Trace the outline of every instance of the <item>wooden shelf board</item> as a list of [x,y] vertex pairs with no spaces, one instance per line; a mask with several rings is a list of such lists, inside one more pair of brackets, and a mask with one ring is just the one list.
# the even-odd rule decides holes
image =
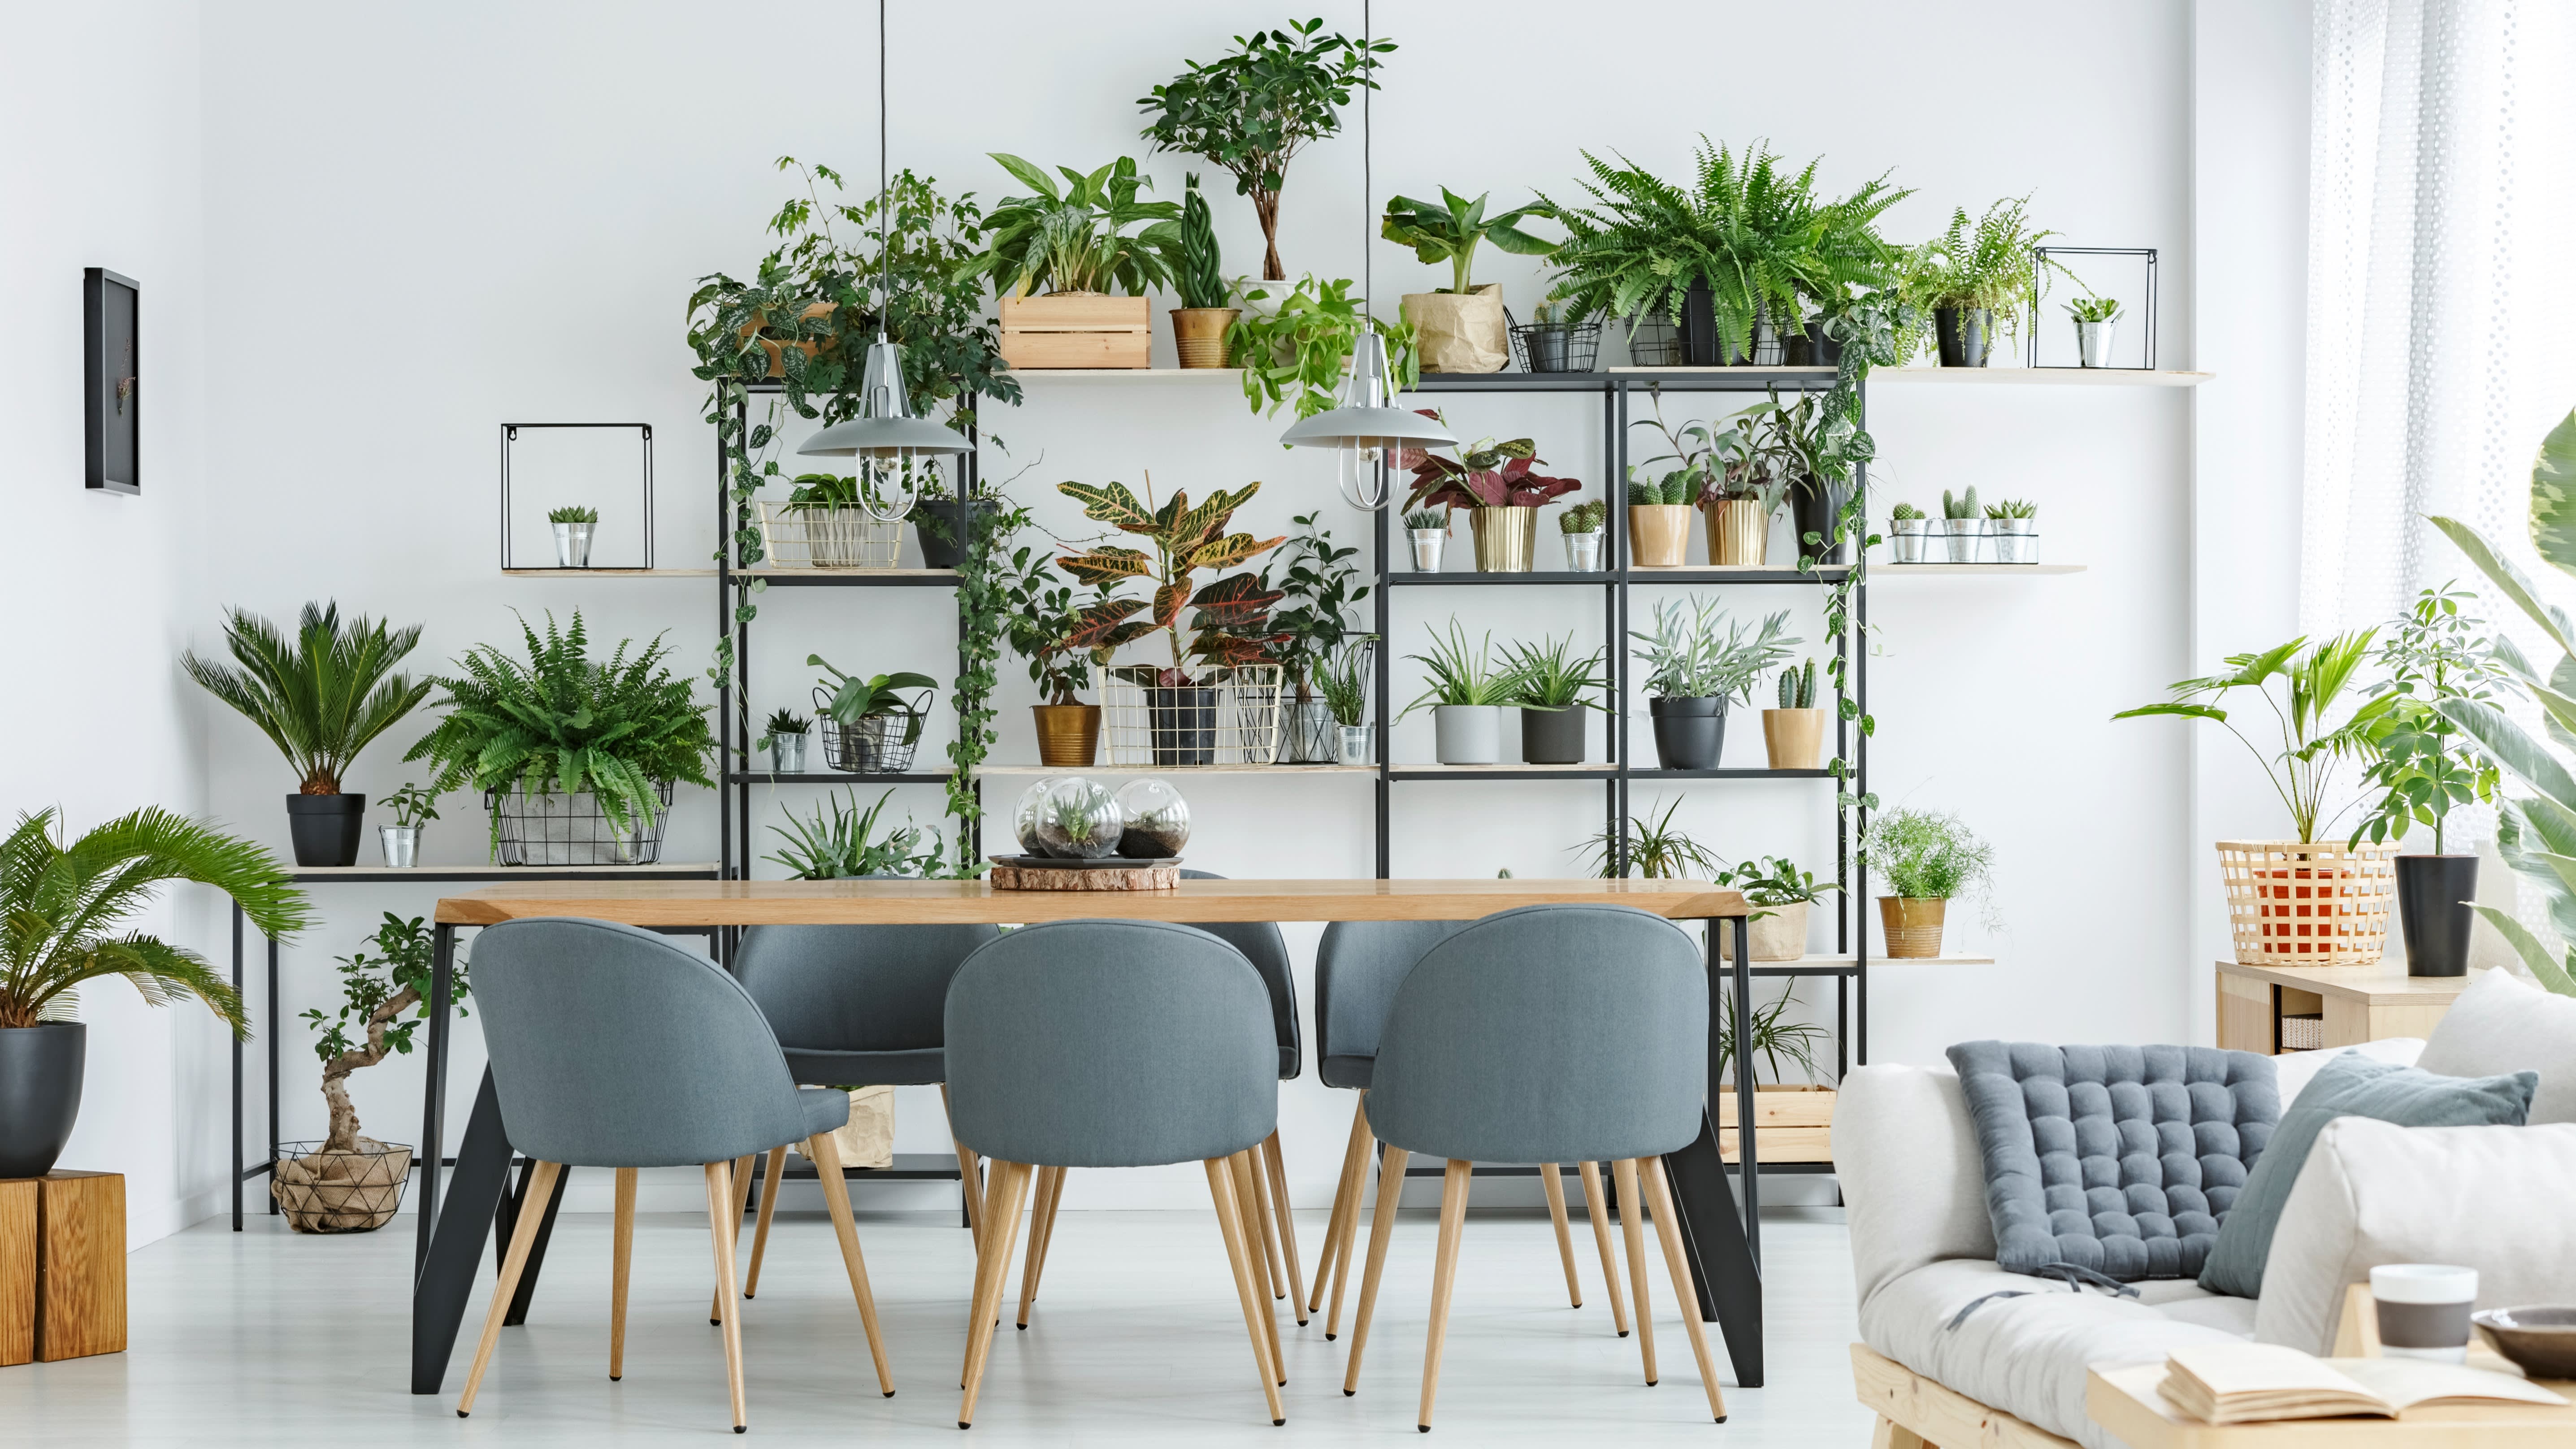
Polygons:
[[1376,765],[1304,764],[1230,764],[1187,766],[1158,766],[1147,764],[1097,764],[1085,767],[989,763],[978,768],[980,773],[990,775],[1032,776],[1048,774],[1197,775],[1272,775],[1292,777],[1322,774],[1376,774]]
[[2089,566],[2082,564],[2003,564],[1981,563],[1961,564],[1939,563],[1914,563],[1910,564],[1874,562],[1869,567],[1869,575],[1924,576],[1944,575],[1963,576],[2056,576],[2086,572]]
[[1074,368],[1031,368],[1027,369],[1007,369],[1007,375],[1021,379],[1043,378],[1060,379],[1121,379],[1135,381],[1159,381],[1222,380],[1239,387],[1242,369],[1236,368],[1156,368],[1134,369]]
[[590,577],[625,578],[714,578],[716,571],[712,569],[570,568],[547,567],[543,568],[506,568],[501,571],[505,577],[566,579]]
[[[1996,965],[1996,957],[1946,954],[1928,958],[1894,958],[1875,952],[1870,958],[1870,965]],[[1767,968],[1806,966],[1852,966],[1856,961],[1854,954],[1810,954],[1791,961],[1776,962],[1754,961],[1753,965],[1757,973]]]
[[1491,764],[1445,764],[1433,762],[1400,762],[1390,767],[1393,771],[1405,774],[1448,774],[1461,775],[1537,773],[1604,774],[1615,772],[1616,766],[1606,762],[1585,762],[1566,764],[1503,762]]
[[363,865],[340,867],[288,867],[288,874],[298,882],[431,880],[436,881],[490,880],[495,882],[549,877],[668,878],[715,877],[721,869],[717,862],[682,862],[647,865],[538,866],[456,865],[427,864],[403,868]]
[[2370,964],[2340,967],[2297,967],[2242,963],[2226,958],[2214,963],[2220,974],[2363,1003],[2381,1005],[2444,1002],[2456,998],[2476,977],[2476,973],[2458,977],[2415,977],[2407,974],[2403,956],[2391,956]]
[[2117,368],[2004,367],[2000,368],[1929,367],[1877,368],[1870,372],[1868,382],[1945,384],[2193,387],[2213,379],[2215,373],[2178,370],[2148,370]]

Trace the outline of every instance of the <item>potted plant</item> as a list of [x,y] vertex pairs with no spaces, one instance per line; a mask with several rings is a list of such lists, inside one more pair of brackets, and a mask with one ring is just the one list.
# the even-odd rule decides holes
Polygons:
[[1091,686],[1091,666],[1106,662],[1106,651],[1077,649],[1067,641],[1082,625],[1086,609],[1055,569],[1050,552],[1025,545],[1015,552],[1004,585],[1004,609],[1010,646],[1026,661],[1028,674],[1044,701],[1031,706],[1042,766],[1088,768],[1094,764],[1101,725],[1100,705],[1081,702],[1078,692]]
[[344,867],[357,862],[367,798],[340,788],[357,754],[425,699],[432,685],[393,671],[419,641],[419,625],[396,630],[360,614],[343,624],[335,603],[304,605],[291,641],[266,619],[236,607],[227,614],[226,643],[238,670],[185,652],[181,665],[196,682],[257,725],[281,751],[300,776],[299,790],[286,798],[295,862],[303,867]]
[[1170,311],[1179,366],[1186,369],[1219,369],[1228,365],[1227,333],[1241,310],[1232,305],[1234,290],[1222,272],[1221,253],[1197,173],[1190,173],[1187,182],[1180,220],[1171,235],[1170,252],[1173,288],[1182,305]]
[[978,518],[988,521],[1006,510],[1006,500],[989,492],[969,498],[956,498],[946,483],[936,459],[918,463],[921,473],[910,518],[914,528],[925,569],[955,569],[960,567],[972,522]]
[[2048,271],[2066,272],[2063,266],[2034,250],[2056,232],[2030,228],[2026,197],[2000,199],[1973,222],[1964,208],[1957,208],[1946,233],[1916,249],[1908,261],[1904,287],[1909,298],[1933,313],[1939,361],[1944,367],[1986,367],[1997,330],[2017,336],[2025,313],[2045,291]]
[[1705,493],[1705,482],[1697,471],[1687,467],[1670,470],[1657,477],[1647,477],[1641,465],[1631,465],[1626,489],[1630,564],[1636,568],[1677,568],[1686,565],[1691,516]]
[[1892,563],[1912,564],[1925,562],[1925,545],[1929,535],[1929,521],[1922,511],[1908,503],[1898,502],[1891,507],[1888,536]]
[[2116,323],[2122,315],[2122,305],[2115,299],[2089,295],[2069,303],[2067,308],[2077,333],[2079,365],[2086,368],[2109,368]]
[[[1815,1054],[1828,1033],[1818,1024],[1787,1019],[1795,988],[1785,983],[1779,996],[1749,1012],[1750,1076],[1756,1095],[1756,1143],[1761,1162],[1832,1162],[1831,1127],[1838,1093],[1816,1079],[1825,1073]],[[1740,1117],[1735,1092],[1748,1075],[1733,1058],[1738,1030],[1733,995],[1719,991],[1714,1030],[1722,1038],[1713,1048],[1725,1089],[1717,1093],[1710,1109],[1722,1157],[1733,1161],[1740,1152]],[[1757,962],[1766,959],[1757,944],[1750,953]],[[1751,930],[1759,934],[1763,919],[1757,915]],[[1719,931],[1723,951],[1731,932]]]
[[982,264],[997,292],[1001,356],[1014,369],[1077,368],[1147,368],[1150,364],[1149,290],[1172,285],[1169,251],[1178,244],[1176,230],[1127,232],[1140,223],[1177,222],[1181,212],[1173,203],[1138,201],[1137,193],[1152,186],[1131,157],[1122,157],[1087,174],[1061,166],[1062,187],[1041,168],[1006,152],[987,154],[1035,194],[1002,198],[984,220],[989,247]]
[[891,788],[863,812],[855,805],[855,794],[831,790],[809,820],[789,813],[787,825],[771,827],[783,842],[779,851],[765,858],[786,868],[791,879],[812,880],[894,877],[925,877],[936,873],[941,865],[940,834],[935,827],[918,827],[909,820],[880,839],[875,834],[879,818],[894,793]]
[[1291,286],[1267,284],[1242,288],[1245,307],[1227,334],[1229,358],[1240,369],[1243,390],[1251,410],[1268,415],[1293,396],[1299,419],[1339,406],[1353,352],[1365,334],[1373,331],[1386,340],[1394,389],[1411,390],[1420,376],[1413,328],[1408,322],[1377,319],[1366,311],[1366,299],[1351,295],[1356,283],[1347,278],[1321,282],[1310,274]]
[[1767,401],[1748,407],[1737,420],[1748,436],[1748,449],[1772,475],[1785,481],[1793,513],[1793,531],[1800,555],[1822,564],[1847,561],[1841,521],[1859,469],[1874,454],[1874,444],[1860,427],[1856,393],[1847,407],[1833,400],[1842,394],[1803,394],[1794,402],[1783,402],[1775,386]]
[[776,774],[804,774],[806,753],[811,720],[783,707],[774,711],[766,725],[761,745],[769,752],[772,772]]
[[2038,538],[2035,519],[2036,504],[2025,500],[2007,500],[1984,506],[1984,527],[1992,562],[2000,564],[2036,564],[2038,560]]
[[[1275,637],[1269,656],[1281,667],[1289,694],[1280,759],[1287,763],[1330,763],[1339,758],[1333,715],[1315,689],[1314,671],[1353,629],[1346,612],[1369,595],[1368,585],[1355,586],[1357,547],[1336,548],[1328,531],[1318,526],[1319,513],[1294,517],[1299,532],[1280,556],[1287,568],[1277,585],[1282,604],[1269,623]],[[1271,583],[1265,568],[1264,588]]]
[[1785,635],[1787,610],[1764,618],[1755,636],[1748,641],[1742,621],[1735,622],[1721,641],[1717,630],[1727,617],[1712,599],[1693,598],[1686,617],[1677,599],[1658,600],[1651,629],[1631,632],[1639,643],[1661,769],[1699,771],[1719,768],[1727,705],[1732,698],[1749,699],[1753,680],[1781,663],[1799,640]]
[[1573,303],[1559,299],[1538,302],[1530,322],[1515,325],[1511,330],[1522,366],[1530,373],[1590,372],[1596,368],[1601,324],[1597,319],[1586,320],[1575,315]]
[[[2223,726],[2254,754],[2291,818],[2296,840],[2217,842],[2238,960],[2244,964],[2339,965],[2376,961],[2383,953],[2392,886],[2394,845],[2319,841],[2335,761],[2360,745],[2357,730],[2329,723],[2343,694],[2369,656],[2376,630],[2362,630],[2311,645],[2303,637],[2261,652],[2225,658],[2228,673],[2176,682],[2172,700],[2121,712],[2112,717],[2171,716],[2207,720]],[[2268,755],[2231,722],[2223,701],[2237,690],[2253,691],[2273,713],[2282,747]]]
[[[292,1231],[305,1233],[365,1232],[384,1226],[397,1211],[412,1163],[412,1147],[365,1138],[347,1087],[352,1073],[412,1050],[415,1029],[427,1018],[434,966],[431,934],[423,918],[403,918],[387,911],[378,928],[338,965],[343,998],[335,1016],[310,1008],[301,1016],[318,1034],[314,1049],[322,1064],[321,1090],[328,1110],[328,1136],[320,1143],[280,1144],[270,1189]],[[460,952],[452,962],[452,996],[460,1014],[471,989],[466,960]]]
[[[1749,959],[1756,962],[1796,961],[1806,955],[1810,909],[1826,893],[1841,889],[1836,882],[1820,880],[1785,857],[1767,857],[1746,861],[1716,873],[1715,884],[1741,889],[1749,903],[1759,908],[1748,920]],[[1720,959],[1732,960],[1731,931],[1720,931]]]
[[1569,506],[1559,517],[1559,528],[1565,551],[1567,571],[1582,573],[1603,571],[1602,549],[1605,536],[1608,503],[1603,500],[1591,500]]
[[1764,710],[1762,720],[1769,768],[1807,770],[1819,768],[1826,711],[1816,707],[1816,662],[1811,656],[1799,667],[1782,669],[1777,677],[1778,706]]
[[1316,666],[1316,683],[1338,727],[1337,764],[1362,765],[1369,764],[1370,734],[1366,721],[1369,690],[1368,672],[1374,641],[1372,636],[1349,636]]
[[[1752,450],[1750,436],[1741,419],[1722,427],[1696,420],[1674,427],[1662,417],[1660,391],[1653,397],[1654,415],[1639,422],[1659,432],[1668,451],[1630,468],[1632,562],[1640,566],[1679,566],[1687,559],[1687,515],[1679,512],[1639,515],[1639,507],[1676,509],[1686,504],[1707,509],[1710,561],[1742,562],[1743,534],[1750,532],[1751,562],[1760,562],[1767,533],[1768,511],[1760,512],[1758,521],[1728,512],[1728,503],[1741,500],[1746,515],[1757,511],[1761,461]],[[1642,491],[1636,483],[1640,472],[1664,463],[1678,466],[1659,475],[1648,473],[1651,485]],[[1650,496],[1656,501],[1640,504],[1639,500]]]
[[565,506],[548,511],[548,520],[552,528],[558,568],[586,568],[598,515],[595,509],[583,506]]
[[418,865],[418,852],[422,829],[425,823],[439,818],[434,793],[410,781],[385,799],[385,805],[395,818],[394,823],[379,826],[380,843],[385,865],[390,868],[410,868]]
[[1429,678],[1426,691],[1399,714],[1400,719],[1425,706],[1433,709],[1437,763],[1445,765],[1491,765],[1499,762],[1502,709],[1518,701],[1521,684],[1516,671],[1495,665],[1490,634],[1478,646],[1469,646],[1454,616],[1445,638],[1435,631],[1429,653],[1405,657],[1424,666]]
[[658,637],[639,651],[622,641],[605,663],[590,660],[583,617],[576,611],[569,627],[559,630],[550,613],[543,639],[523,621],[526,664],[489,645],[475,647],[457,660],[459,674],[430,681],[444,690],[445,717],[403,757],[433,767],[432,792],[471,788],[485,793],[495,857],[503,865],[649,864],[657,861],[672,788],[679,781],[715,788],[704,768],[714,742],[689,680],[664,667],[669,647]]
[[1976,488],[1971,484],[1961,497],[1955,497],[1945,488],[1942,496],[1944,537],[1948,563],[1969,564],[1977,561],[1977,545],[1984,532]]
[[[1407,510],[1436,506],[1468,512],[1478,572],[1530,572],[1533,567],[1537,510],[1552,500],[1582,487],[1578,479],[1543,476],[1531,470],[1545,461],[1534,456],[1534,445],[1528,437],[1499,442],[1488,437],[1466,447],[1456,460],[1424,450],[1405,449],[1414,479],[1405,506]],[[1436,410],[1422,410],[1424,415],[1438,417]]]
[[1891,811],[1872,819],[1862,833],[1858,854],[1866,866],[1888,889],[1879,899],[1885,954],[1892,959],[1920,959],[1940,956],[1947,902],[1954,899],[1973,899],[1985,904],[1990,929],[1996,925],[1990,896],[1993,850],[1952,814],[1907,807]]
[[[1169,666],[1130,666],[1118,676],[1145,692],[1153,764],[1164,767],[1216,764],[1219,687],[1239,687],[1240,714],[1267,714],[1275,729],[1277,686],[1252,680],[1273,640],[1270,613],[1280,598],[1256,572],[1238,572],[1198,585],[1197,571],[1231,569],[1281,545],[1285,536],[1265,540],[1226,531],[1235,511],[1259,492],[1259,482],[1231,492],[1220,488],[1194,507],[1183,489],[1156,508],[1148,475],[1144,501],[1115,481],[1103,487],[1067,481],[1058,490],[1084,505],[1085,517],[1149,541],[1150,552],[1103,543],[1056,561],[1072,577],[1101,591],[1066,643],[1104,657],[1122,645],[1162,633],[1170,648]],[[1153,583],[1152,599],[1115,596],[1110,592],[1132,578]],[[1184,626],[1184,610],[1196,611]]]
[[[819,472],[794,476],[786,502],[760,501],[761,551],[779,567],[892,569],[899,559],[902,522],[880,517],[866,505],[872,500],[881,511],[892,508],[889,499],[864,499],[858,478]],[[929,492],[938,477],[937,463],[926,459],[906,460],[904,484],[917,498]]]
[[1339,34],[1319,34],[1322,22],[1316,19],[1236,38],[1237,50],[1208,63],[1185,61],[1186,70],[1136,103],[1151,116],[1143,134],[1157,149],[1200,156],[1235,175],[1239,193],[1252,199],[1265,240],[1263,280],[1286,279],[1276,246],[1280,198],[1290,161],[1306,144],[1338,133],[1341,111],[1355,88],[1375,88],[1379,57],[1396,49],[1392,40],[1357,42]]
[[1404,512],[1403,521],[1416,572],[1441,573],[1449,530],[1449,514],[1442,510],[1418,509]]
[[823,669],[832,679],[814,688],[815,709],[835,727],[824,735],[826,764],[832,769],[865,774],[900,774],[910,772],[937,680],[906,670],[862,678],[843,672],[816,654],[808,656],[807,665]]
[[1381,237],[1411,247],[1420,261],[1431,266],[1446,262],[1453,270],[1452,286],[1432,292],[1406,294],[1401,298],[1402,316],[1415,327],[1424,371],[1456,373],[1500,372],[1511,358],[1500,284],[1475,285],[1472,280],[1473,257],[1479,244],[1489,241],[1502,250],[1519,255],[1546,256],[1556,244],[1519,229],[1518,223],[1532,217],[1548,217],[1553,210],[1544,202],[1535,202],[1489,217],[1486,212],[1488,193],[1470,200],[1442,187],[1439,205],[1398,195],[1390,199],[1381,224]]
[[1600,708],[1594,697],[1605,686],[1600,674],[1604,650],[1579,658],[1571,656],[1572,634],[1560,639],[1548,638],[1538,645],[1514,644],[1504,650],[1505,669],[1518,685],[1516,703],[1520,706],[1524,763],[1534,764],[1580,764],[1585,758],[1585,711]]
[[2447,854],[2447,816],[2455,806],[2493,801],[2501,767],[2445,708],[2446,700],[2493,704],[2513,678],[2484,622],[2461,611],[2476,598],[2447,584],[2421,591],[2409,613],[2397,620],[2375,656],[2390,674],[2353,723],[2370,761],[2363,780],[2376,795],[2348,843],[2403,841],[2415,823],[2431,828],[2433,851],[2398,853],[2395,864],[2399,916],[2410,976],[2461,976],[2467,973],[2479,864],[2476,853]]
[[249,1034],[240,995],[213,966],[192,951],[135,928],[165,882],[185,881],[208,885],[230,897],[258,933],[274,941],[290,940],[312,923],[307,901],[275,857],[252,843],[153,807],[103,823],[65,845],[57,812],[51,808],[22,814],[0,848],[0,975],[0,1178],[38,1178],[53,1170],[76,1123],[83,1083],[87,1026],[72,1017],[77,990],[86,982],[122,975],[154,1006],[195,996],[240,1040]]
[[1614,835],[1606,828],[1572,848],[1588,853],[1592,868],[1603,878],[1685,879],[1694,873],[1712,878],[1724,869],[1723,862],[1690,834],[1671,824],[1679,799],[1663,806],[1662,813],[1650,820],[1644,815],[1630,817],[1624,837]]
[[1701,505],[1706,516],[1710,562],[1717,567],[1761,567],[1767,563],[1767,546],[1772,518],[1790,491],[1790,478],[1759,465],[1739,471],[1720,472],[1714,485],[1703,491]]

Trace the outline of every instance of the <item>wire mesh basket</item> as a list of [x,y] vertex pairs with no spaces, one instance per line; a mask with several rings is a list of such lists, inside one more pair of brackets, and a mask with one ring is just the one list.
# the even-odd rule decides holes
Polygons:
[[903,774],[911,771],[922,729],[921,717],[916,713],[870,715],[851,725],[839,725],[828,719],[817,720],[826,765],[831,770],[860,774]]
[[278,1144],[270,1193],[293,1231],[305,1233],[363,1232],[380,1228],[393,1218],[401,1203],[414,1153],[409,1145],[381,1143],[361,1137],[356,1151],[327,1151],[325,1142],[295,1142]]
[[1132,665],[1104,670],[1101,687],[1103,747],[1109,765],[1148,765],[1160,768],[1221,765],[1268,765],[1278,762],[1281,741],[1283,671],[1278,665],[1255,665],[1208,671],[1192,685],[1163,686],[1153,665]]
[[1649,313],[1634,319],[1628,338],[1631,365],[1643,367],[1676,367],[1683,365],[1684,353],[1679,329],[1662,313]]
[[761,501],[759,515],[764,552],[771,566],[780,568],[891,569],[898,565],[903,521],[883,522],[856,506],[827,506]]
[[1522,371],[1530,373],[1590,372],[1596,370],[1601,330],[1600,321],[1518,323],[1514,318],[1510,330],[1514,358]]
[[504,866],[640,865],[658,863],[672,796],[672,786],[667,781],[656,787],[657,807],[649,821],[631,816],[625,829],[617,828],[591,792],[533,792],[517,789],[490,792],[486,801],[494,825],[497,861]]

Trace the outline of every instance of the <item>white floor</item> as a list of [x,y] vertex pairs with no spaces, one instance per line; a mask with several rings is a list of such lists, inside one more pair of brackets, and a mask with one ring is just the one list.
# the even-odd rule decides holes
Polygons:
[[[730,1442],[720,1341],[705,1319],[713,1267],[703,1218],[652,1214],[639,1219],[625,1379],[606,1379],[609,1234],[605,1216],[563,1216],[527,1326],[506,1331],[471,1420],[453,1413],[485,1305],[478,1290],[441,1397],[407,1393],[409,1218],[378,1234],[298,1239],[265,1215],[238,1237],[214,1221],[141,1249],[130,1258],[131,1350],[121,1355],[0,1370],[0,1441],[90,1445],[427,1445]],[[1435,1222],[1408,1211],[1399,1226],[1357,1396],[1341,1394],[1351,1327],[1331,1343],[1281,1309],[1287,1426],[1269,1425],[1215,1224],[1207,1213],[1064,1212],[1028,1331],[1000,1330],[970,1441],[955,1428],[971,1246],[952,1218],[915,1213],[862,1216],[859,1223],[899,1393],[880,1398],[826,1221],[780,1215],[757,1298],[743,1306],[751,1433],[778,1442],[1037,1444],[1414,1442]],[[1765,1219],[1769,1386],[1739,1390],[1710,1324],[1731,1418],[1712,1425],[1659,1255],[1650,1247],[1661,1386],[1643,1386],[1635,1338],[1615,1338],[1579,1202],[1575,1230],[1586,1306],[1571,1310],[1544,1213],[1472,1213],[1464,1239],[1434,1431],[1452,1442],[1557,1441],[1772,1446],[1864,1445],[1873,1421],[1853,1401],[1846,1348],[1855,1336],[1849,1259],[1838,1209],[1787,1209]],[[1301,1214],[1299,1236],[1310,1274],[1325,1215]]]

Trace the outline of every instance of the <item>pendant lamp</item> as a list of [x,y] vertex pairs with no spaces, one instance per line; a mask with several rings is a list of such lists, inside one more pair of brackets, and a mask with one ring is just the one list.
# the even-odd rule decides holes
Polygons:
[[[887,232],[890,213],[886,89],[886,6],[880,1],[880,253],[884,269],[879,307],[879,338],[866,349],[858,416],[822,430],[797,449],[801,456],[852,456],[861,460],[860,503],[879,522],[897,522],[908,515],[919,496],[918,471],[940,456],[965,454],[972,446],[955,431],[912,414],[904,378],[902,349],[886,335],[885,316],[892,298],[891,253]],[[890,511],[881,511],[877,500],[892,495],[902,501]]]
[[[1378,468],[1391,452],[1406,447],[1454,446],[1457,440],[1438,419],[1393,405],[1392,369],[1384,336],[1368,324],[1355,345],[1339,406],[1293,423],[1279,439],[1284,445],[1334,448],[1337,454],[1337,484],[1347,505],[1364,512],[1384,507],[1388,497]],[[1369,219],[1373,201],[1370,108],[1373,86],[1363,86],[1363,306],[1373,306]],[[1373,38],[1368,6],[1364,4],[1363,52]]]

